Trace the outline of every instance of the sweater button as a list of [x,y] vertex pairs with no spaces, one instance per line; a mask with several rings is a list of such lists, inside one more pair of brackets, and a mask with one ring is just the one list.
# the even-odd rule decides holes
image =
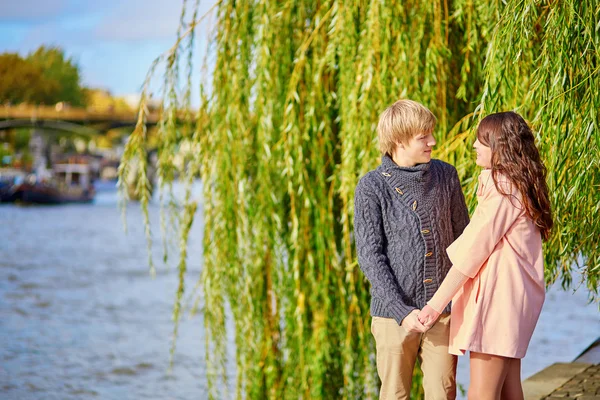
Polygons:
[[425,254],[425,257],[429,257],[432,256],[433,253],[431,252],[429,252]]
[[396,187],[395,190],[401,195],[403,195],[403,192],[400,188]]
[[426,284],[431,283],[434,281],[431,279],[426,279],[422,282],[424,283],[428,283]]
[[416,211],[417,205],[417,201],[415,200],[412,205],[413,212],[415,209]]
[[428,234],[431,232],[429,231],[431,230],[425,229],[420,232],[424,234]]

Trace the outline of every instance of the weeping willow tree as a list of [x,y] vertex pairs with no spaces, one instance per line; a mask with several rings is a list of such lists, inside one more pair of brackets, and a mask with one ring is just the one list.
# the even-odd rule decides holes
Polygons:
[[[438,118],[436,156],[456,165],[472,209],[477,172],[471,152],[475,124],[487,113],[516,109],[532,125],[549,172],[548,177],[556,223],[552,238],[545,245],[547,283],[562,281],[565,290],[573,285],[571,271],[578,268],[592,300],[597,299],[600,270],[599,120],[600,100],[600,20],[596,0],[490,0],[399,1],[325,0],[321,1],[221,0],[204,16],[198,15],[198,4],[184,2],[176,44],[153,63],[143,89],[138,125],[128,141],[120,173],[124,177],[130,163],[146,164],[145,104],[156,67],[164,62],[163,109],[158,131],[158,170],[163,236],[179,238],[179,278],[174,313],[176,335],[184,288],[188,236],[197,208],[188,190],[195,178],[203,182],[204,248],[201,282],[210,396],[260,399],[375,398],[378,386],[370,328],[368,284],[357,265],[352,233],[353,197],[357,179],[379,163],[375,129],[380,111],[399,98],[412,98],[428,106]],[[227,380],[226,355],[228,350],[226,320],[231,319],[235,341],[236,380]],[[209,23],[209,46],[201,62],[194,59],[194,38],[202,23]],[[201,106],[191,111],[192,74],[196,64],[204,77],[198,89]],[[149,198],[144,168],[139,168],[138,191],[146,216]],[[172,197],[172,183],[177,176],[189,186],[183,203]],[[148,246],[152,245],[152,232],[147,224]],[[414,397],[421,391],[415,384]]]

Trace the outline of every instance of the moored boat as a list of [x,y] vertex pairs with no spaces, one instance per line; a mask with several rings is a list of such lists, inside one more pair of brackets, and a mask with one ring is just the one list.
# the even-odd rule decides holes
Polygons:
[[58,163],[53,166],[52,171],[52,177],[49,179],[38,180],[35,175],[31,175],[22,183],[14,186],[10,192],[10,199],[16,202],[28,204],[51,204],[74,203],[84,203],[93,201],[95,194],[95,190],[92,182],[91,175],[90,166],[82,159],[73,158],[64,163]]

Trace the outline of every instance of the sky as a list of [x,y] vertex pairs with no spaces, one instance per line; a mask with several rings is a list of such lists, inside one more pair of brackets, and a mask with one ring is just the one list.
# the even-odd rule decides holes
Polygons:
[[[169,49],[175,42],[183,0],[0,0],[0,52],[16,52],[24,56],[43,45],[61,47],[80,67],[84,86],[106,89],[116,96],[132,95],[139,92],[147,72],[154,59]],[[213,4],[213,0],[201,1],[199,15],[203,15]],[[197,32],[198,44],[205,43],[206,29]]]

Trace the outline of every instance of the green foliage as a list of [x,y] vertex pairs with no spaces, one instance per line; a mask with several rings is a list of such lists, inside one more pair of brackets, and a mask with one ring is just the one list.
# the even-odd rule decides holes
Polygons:
[[14,129],[0,130],[0,162],[2,162],[2,156],[12,156],[10,163],[15,161],[15,156],[19,156],[22,161],[29,161],[30,157],[29,150],[29,143],[31,135],[31,129]]
[[17,129],[13,130],[14,134],[12,143],[15,151],[25,151],[29,149],[29,144],[31,137],[31,129],[26,129],[20,128],[22,129]]
[[10,53],[0,54],[0,95],[0,103],[9,103],[18,104],[23,102],[30,103],[40,103],[51,104],[54,99],[53,94],[57,89],[57,82],[46,80],[40,68],[35,66],[23,59],[18,54]]
[[[159,184],[168,189],[177,174],[188,183],[200,176],[204,190],[204,263],[202,279],[210,396],[218,398],[215,382],[226,382],[226,318],[233,319],[237,373],[234,392],[237,398],[307,399],[312,398],[375,398],[378,385],[370,329],[368,284],[357,266],[352,233],[353,197],[357,179],[379,163],[375,131],[378,115],[386,106],[401,97],[422,101],[438,118],[436,156],[457,165],[470,206],[474,207],[477,170],[471,152],[474,125],[487,113],[515,109],[531,121],[549,171],[549,182],[556,221],[555,232],[545,248],[548,284],[559,278],[569,287],[572,265],[579,262],[591,298],[597,298],[600,251],[593,241],[600,235],[600,176],[598,169],[600,138],[598,134],[600,29],[594,0],[537,1],[531,0],[458,0],[445,2],[333,0],[317,2],[260,0],[241,2],[221,0],[218,7],[209,54],[215,62],[210,94],[204,80],[200,87],[201,104],[194,121],[176,122],[176,110],[190,108],[189,94],[178,95],[180,61],[189,64],[194,31],[204,18],[196,19],[197,2],[192,23],[185,20],[187,1],[182,12],[182,25],[174,47],[154,62],[146,82],[150,81],[157,64],[166,60],[164,109],[159,127]],[[162,232],[173,229],[180,234],[180,280],[184,276],[187,236],[196,205],[187,201],[179,206],[171,196]],[[145,152],[146,132],[144,125],[148,84],[144,86],[139,123],[127,145],[121,174]],[[179,284],[174,317],[178,320],[184,283]],[[185,159],[183,170],[173,161],[177,155]],[[192,84],[188,73],[186,89]],[[412,395],[420,397],[417,386]]]
[[85,106],[85,92],[80,83],[80,77],[79,68],[72,59],[66,57],[62,49],[54,47],[47,48],[42,46],[24,59],[17,54],[11,53],[0,54],[0,97],[0,103],[8,103],[18,104],[23,102],[33,104],[52,104],[63,101],[75,106]]

